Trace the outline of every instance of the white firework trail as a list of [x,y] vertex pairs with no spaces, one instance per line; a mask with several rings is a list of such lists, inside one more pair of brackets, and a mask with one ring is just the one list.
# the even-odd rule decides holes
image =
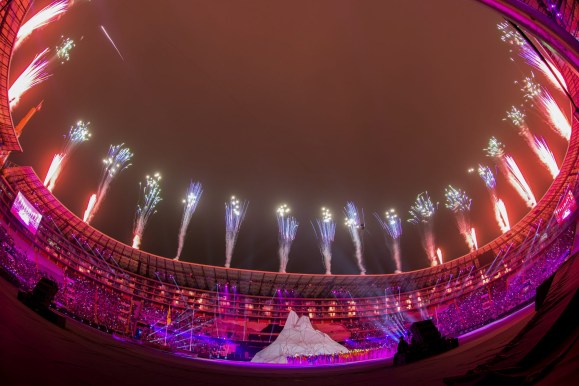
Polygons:
[[505,161],[507,165],[509,172],[509,179],[511,183],[516,189],[520,196],[524,199],[527,206],[531,208],[535,206],[537,202],[532,191],[527,183],[518,166],[514,160],[511,156],[505,156]]
[[92,135],[88,129],[90,122],[79,121],[73,126],[72,126],[65,138],[67,140],[63,151],[55,156],[53,161],[58,163],[50,167],[44,182],[48,189],[48,190],[52,192],[55,186],[56,182],[66,163],[78,145],[89,140]]
[[437,260],[439,265],[442,265],[443,263],[443,257],[442,252],[440,248],[437,248],[436,253]]
[[182,201],[185,205],[178,235],[178,246],[176,255],[175,260],[179,260],[184,246],[185,238],[192,216],[194,213],[199,202],[203,192],[201,182],[191,182],[187,191],[186,198]]
[[8,91],[8,97],[11,110],[17,106],[22,96],[33,87],[41,83],[52,76],[45,71],[49,62],[45,59],[45,55],[50,51],[47,47],[45,50],[35,56],[32,62],[28,66],[14,82]]
[[553,154],[549,148],[544,138],[540,138],[535,136],[534,138],[535,146],[538,150],[538,155],[543,163],[547,168],[551,174],[553,178],[557,177],[559,173],[559,168],[556,160]]
[[104,26],[100,25],[101,30],[114,48],[118,54],[120,58],[124,61],[125,61],[120,51],[114,42],[111,37],[106,30]]
[[322,214],[321,218],[316,219],[316,226],[313,225],[318,242],[319,249],[322,256],[325,269],[325,274],[331,274],[332,243],[334,241],[336,225],[331,213],[329,209],[322,207]]
[[107,157],[103,161],[103,173],[95,197],[94,202],[89,201],[89,203],[85,212],[84,220],[86,223],[90,223],[99,209],[107,194],[111,184],[116,177],[124,170],[131,166],[130,161],[134,155],[129,148],[124,146],[124,144],[120,144],[118,145],[110,145]]
[[557,103],[553,98],[549,92],[542,87],[535,81],[533,76],[524,78],[523,82],[523,86],[522,90],[527,101],[534,101],[537,108],[546,118],[549,123],[549,125],[556,134],[569,141],[572,131],[571,124]]
[[502,200],[495,197],[495,203],[494,207],[495,211],[495,216],[502,232],[505,233],[510,230],[510,225],[506,208],[505,204]]
[[155,213],[157,204],[162,200],[161,196],[160,181],[161,177],[159,173],[152,176],[146,176],[145,184],[140,183],[143,195],[143,202],[141,202],[140,198],[138,203],[133,226],[133,237],[132,248],[139,249],[142,241],[142,237],[147,224],[151,215]]
[[92,194],[89,199],[86,210],[85,211],[83,215],[83,221],[87,223],[89,223],[89,219],[93,213],[92,213],[94,209],[97,199],[97,194]]
[[22,25],[18,31],[15,44],[15,48],[18,48],[21,43],[36,30],[54,21],[64,14],[69,8],[68,0],[56,1],[50,4],[38,12]]
[[225,203],[225,252],[226,258],[225,267],[229,268],[231,263],[233,252],[241,225],[244,219],[248,205],[248,201],[241,201],[234,196],[232,196],[229,202]]
[[407,221],[418,226],[421,232],[422,242],[423,247],[432,266],[436,266],[438,263],[436,253],[435,241],[433,231],[433,219],[436,212],[436,208],[426,191],[418,195],[416,201],[409,211],[411,218]]
[[470,251],[476,250],[476,242],[472,237],[472,230],[470,216],[470,211],[472,200],[463,190],[454,188],[450,184],[445,190],[445,196],[446,200],[445,205],[454,215],[460,233],[465,240]]
[[363,247],[362,242],[361,233],[365,228],[365,226],[363,218],[363,214],[360,216],[356,207],[353,202],[347,202],[346,206],[344,210],[346,216],[345,220],[345,224],[350,234],[355,247],[355,255],[358,267],[360,271],[360,275],[366,275],[366,269],[363,263]]
[[392,254],[396,267],[395,273],[402,273],[400,246],[400,239],[402,232],[401,220],[394,209],[385,212],[385,219],[382,219],[378,213],[374,213],[374,215],[384,231],[386,244]]
[[278,232],[279,254],[280,265],[279,272],[282,273],[286,273],[287,266],[289,259],[289,255],[292,243],[295,238],[299,224],[295,218],[288,213],[290,213],[290,209],[285,203],[276,209],[276,214],[278,226]]
[[553,155],[550,151],[544,139],[539,139],[532,134],[525,122],[525,114],[515,107],[513,106],[510,111],[507,112],[507,118],[510,119],[514,126],[517,127],[519,133],[546,169],[552,174],[554,179],[558,174],[558,167]]

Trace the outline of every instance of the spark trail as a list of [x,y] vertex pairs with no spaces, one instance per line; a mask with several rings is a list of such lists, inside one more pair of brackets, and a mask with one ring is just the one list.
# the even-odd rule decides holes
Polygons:
[[472,229],[470,215],[470,211],[472,200],[463,190],[454,188],[450,184],[445,190],[445,197],[446,199],[445,206],[453,213],[456,220],[459,231],[465,240],[470,251],[471,252],[476,249],[476,242],[472,236]]
[[15,49],[19,47],[19,45],[37,29],[47,25],[60,17],[68,10],[69,6],[68,1],[64,0],[65,1],[57,1],[50,4],[38,12],[22,25],[18,31],[15,45]]
[[416,201],[409,211],[411,218],[407,221],[418,226],[421,233],[422,243],[423,247],[432,266],[436,266],[438,264],[435,247],[435,241],[433,231],[433,220],[436,209],[427,192],[423,192],[418,195]]
[[511,156],[505,154],[504,145],[497,139],[495,137],[491,137],[488,147],[484,149],[489,157],[493,158],[497,164],[500,170],[509,182],[525,202],[530,209],[536,205],[536,200],[533,194],[514,160]]
[[129,167],[133,154],[129,148],[124,146],[124,144],[117,145],[110,145],[107,157],[103,161],[103,173],[96,193],[90,199],[83,219],[86,223],[90,223],[99,209],[107,194],[111,184],[116,177],[123,171]]
[[321,209],[322,213],[321,218],[316,219],[316,226],[314,226],[314,230],[317,239],[320,252],[322,256],[325,269],[325,274],[329,275],[331,272],[332,244],[334,240],[336,225],[331,213],[329,209],[324,207]]
[[226,258],[225,267],[230,268],[234,248],[236,243],[240,228],[246,213],[248,205],[248,201],[241,201],[234,196],[232,196],[229,202],[225,203],[225,252]]
[[525,99],[529,101],[534,101],[537,108],[547,119],[552,130],[557,134],[568,141],[570,140],[571,132],[572,131],[571,124],[557,103],[553,98],[549,92],[536,83],[533,76],[527,77],[523,80],[523,87],[521,90],[524,94]]
[[45,50],[35,56],[32,62],[28,66],[14,82],[8,91],[8,97],[11,110],[17,106],[22,96],[30,89],[48,79],[51,75],[46,72],[46,68],[49,62],[45,59],[45,55],[50,51],[47,47]]
[[48,190],[52,192],[59,176],[66,163],[78,145],[89,140],[92,135],[88,129],[90,122],[78,121],[75,125],[70,128],[69,132],[65,137],[67,140],[62,152],[54,156],[53,162],[46,176],[44,183]]
[[157,204],[162,200],[161,196],[160,181],[161,177],[159,173],[152,176],[146,176],[145,184],[139,183],[143,194],[143,202],[138,203],[133,226],[133,237],[132,248],[139,249],[141,244],[143,233],[151,215],[155,213]]
[[401,220],[394,209],[390,209],[389,211],[386,211],[384,220],[378,213],[374,213],[375,217],[384,231],[385,239],[386,244],[392,255],[396,266],[395,273],[402,273],[401,262],[400,243],[400,239],[402,232]]
[[119,56],[123,61],[123,62],[125,61],[124,58],[114,42],[106,30],[104,26],[100,25],[101,30],[114,48],[118,54]]
[[486,166],[480,165],[478,167],[478,173],[481,178],[484,182],[491,199],[496,220],[499,226],[500,230],[504,233],[510,230],[510,226],[507,213],[506,208],[502,200],[499,199],[496,192],[496,180],[490,168]]
[[551,173],[554,179],[558,174],[558,167],[553,155],[550,151],[544,139],[540,140],[532,134],[525,121],[525,114],[514,106],[512,106],[511,110],[507,112],[507,117],[518,130],[519,135],[524,139],[527,144],[538,158],[545,168]]
[[279,273],[286,273],[287,264],[289,260],[289,255],[292,243],[295,238],[299,223],[294,217],[290,215],[290,209],[285,203],[276,209],[276,214],[278,226],[278,232],[279,254],[280,264]]
[[345,220],[345,224],[349,232],[355,247],[355,255],[357,264],[360,271],[360,275],[366,275],[366,269],[363,263],[363,248],[361,234],[365,227],[363,216],[360,215],[354,203],[348,201],[344,210],[346,216]]
[[178,235],[178,246],[176,255],[175,260],[179,260],[184,246],[185,238],[189,224],[199,202],[203,192],[201,182],[193,182],[191,181],[188,189],[186,197],[183,201],[185,205]]

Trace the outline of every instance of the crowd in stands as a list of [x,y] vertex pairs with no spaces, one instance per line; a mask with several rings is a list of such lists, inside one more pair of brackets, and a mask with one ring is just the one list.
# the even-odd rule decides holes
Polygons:
[[[129,274],[111,267],[112,262],[91,253],[82,259],[70,252],[69,248],[53,246],[53,251],[62,259],[70,256],[72,263],[63,271],[64,278],[57,279],[60,287],[54,302],[55,310],[106,331],[133,336],[137,325],[141,330],[140,340],[157,344],[161,343],[176,350],[191,350],[202,356],[213,357],[227,355],[226,342],[215,335],[215,324],[211,319],[222,317],[217,312],[202,312],[201,297],[188,298],[184,294],[175,302],[175,295],[164,296],[165,283]],[[574,228],[570,227],[538,256],[533,256],[532,261],[526,256],[514,256],[498,263],[489,274],[484,285],[472,287],[462,293],[449,293],[448,298],[433,306],[407,312],[369,317],[340,318],[340,322],[348,329],[351,335],[345,344],[351,351],[348,355],[311,356],[288,358],[291,363],[337,363],[371,358],[378,355],[390,355],[396,349],[397,339],[419,316],[432,318],[442,334],[446,336],[456,336],[480,327],[507,314],[531,301],[534,296],[534,289],[557,269],[569,253],[574,236]],[[4,224],[0,224],[0,271],[22,289],[31,290],[39,279],[51,274],[42,270],[35,260],[38,256],[30,256],[19,247]],[[175,319],[184,311],[175,304],[188,304],[200,313],[175,323]],[[79,254],[91,248],[80,238],[76,237],[71,241]],[[179,332],[190,331],[186,342]],[[205,293],[203,298],[205,307],[210,303]],[[164,325],[166,337],[160,338]],[[93,261],[92,266],[86,261]]]

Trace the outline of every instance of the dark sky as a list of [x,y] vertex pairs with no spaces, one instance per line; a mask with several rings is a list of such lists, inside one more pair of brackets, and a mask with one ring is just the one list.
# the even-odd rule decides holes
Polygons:
[[[92,225],[119,240],[130,244],[133,217],[139,194],[138,182],[157,170],[162,174],[163,199],[144,234],[142,249],[160,255],[174,257],[184,194],[190,180],[201,181],[205,192],[191,223],[182,260],[218,265],[224,262],[224,203],[232,193],[251,202],[232,262],[232,267],[278,270],[276,206],[287,202],[300,222],[287,272],[323,273],[323,267],[310,221],[319,215],[321,206],[329,206],[338,220],[333,262],[333,273],[358,273],[353,255],[353,247],[342,221],[345,202],[351,200],[364,210],[367,226],[364,238],[367,273],[389,273],[395,270],[372,213],[395,207],[405,220],[417,193],[427,190],[441,205],[435,221],[437,242],[449,260],[468,252],[451,215],[443,206],[443,188],[450,183],[467,191],[473,198],[472,217],[481,245],[499,235],[481,179],[465,172],[480,162],[490,163],[482,151],[491,135],[497,135],[515,157],[539,198],[551,181],[513,129],[502,119],[512,104],[521,104],[522,94],[513,83],[531,71],[519,61],[510,62],[508,48],[500,41],[496,26],[502,17],[474,1],[453,0],[413,2],[401,1],[270,1],[103,0],[77,3],[62,19],[33,34],[13,56],[12,77],[18,75],[37,51],[57,45],[62,34],[77,41],[70,63],[51,65],[52,77],[24,97],[12,114],[16,123],[30,107],[44,99],[44,107],[27,126],[20,140],[25,152],[11,157],[14,162],[32,166],[43,179],[53,155],[61,150],[64,135],[77,119],[91,121],[93,138],[77,150],[58,181],[54,194],[81,218],[89,196],[96,189],[101,173],[101,161],[110,144],[125,142],[135,153],[133,165],[116,180]],[[405,222],[402,243],[404,271],[427,266],[415,227]],[[509,208],[512,224],[527,212],[524,204],[501,176],[498,190]],[[552,134],[538,119],[534,131],[545,136],[560,162],[567,144]],[[98,26],[104,25],[126,60],[121,60]],[[32,13],[47,4],[38,0]]]

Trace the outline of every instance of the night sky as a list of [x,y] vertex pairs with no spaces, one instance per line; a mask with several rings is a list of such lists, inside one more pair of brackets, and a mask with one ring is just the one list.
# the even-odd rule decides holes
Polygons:
[[[162,256],[174,257],[184,195],[190,180],[202,182],[205,191],[190,226],[181,260],[216,265],[224,264],[224,203],[233,194],[250,202],[231,267],[278,271],[276,207],[286,202],[300,223],[287,272],[324,273],[311,222],[326,205],[338,220],[332,267],[333,274],[357,274],[354,248],[343,222],[343,208],[349,199],[364,209],[367,228],[364,234],[365,262],[369,274],[391,273],[395,269],[373,214],[394,207],[405,221],[417,194],[426,190],[440,205],[435,221],[436,239],[448,260],[468,252],[450,212],[444,208],[443,188],[449,184],[466,190],[473,199],[472,218],[481,245],[500,235],[482,179],[466,171],[480,162],[492,165],[482,151],[491,135],[498,136],[518,162],[538,198],[544,193],[552,180],[508,122],[502,122],[506,111],[522,102],[522,94],[513,82],[527,76],[531,70],[518,59],[512,62],[508,47],[500,41],[496,24],[502,20],[498,14],[473,1],[454,0],[434,1],[270,1],[101,0],[89,2],[79,1],[60,20],[33,34],[14,55],[11,71],[13,80],[40,50],[57,45],[62,34],[77,41],[69,63],[50,65],[51,78],[25,95],[13,113],[15,123],[34,105],[44,98],[44,107],[26,127],[20,139],[25,153],[12,155],[10,161],[32,166],[43,180],[53,155],[61,150],[68,128],[79,119],[91,121],[92,140],[79,146],[56,184],[55,196],[81,218],[90,194],[96,190],[101,174],[101,162],[110,144],[125,143],[135,152],[132,166],[117,178],[92,225],[120,241],[130,244],[133,218],[139,195],[139,181],[158,170],[162,175],[163,200],[144,233],[142,249]],[[415,226],[403,222],[402,250],[404,271],[428,266]],[[508,207],[512,225],[528,211],[521,200],[501,175],[497,189]],[[545,137],[560,162],[567,144],[548,129],[542,119],[530,117],[532,131]],[[124,57],[123,62],[98,26],[104,25]],[[37,1],[31,14],[48,3]]]

